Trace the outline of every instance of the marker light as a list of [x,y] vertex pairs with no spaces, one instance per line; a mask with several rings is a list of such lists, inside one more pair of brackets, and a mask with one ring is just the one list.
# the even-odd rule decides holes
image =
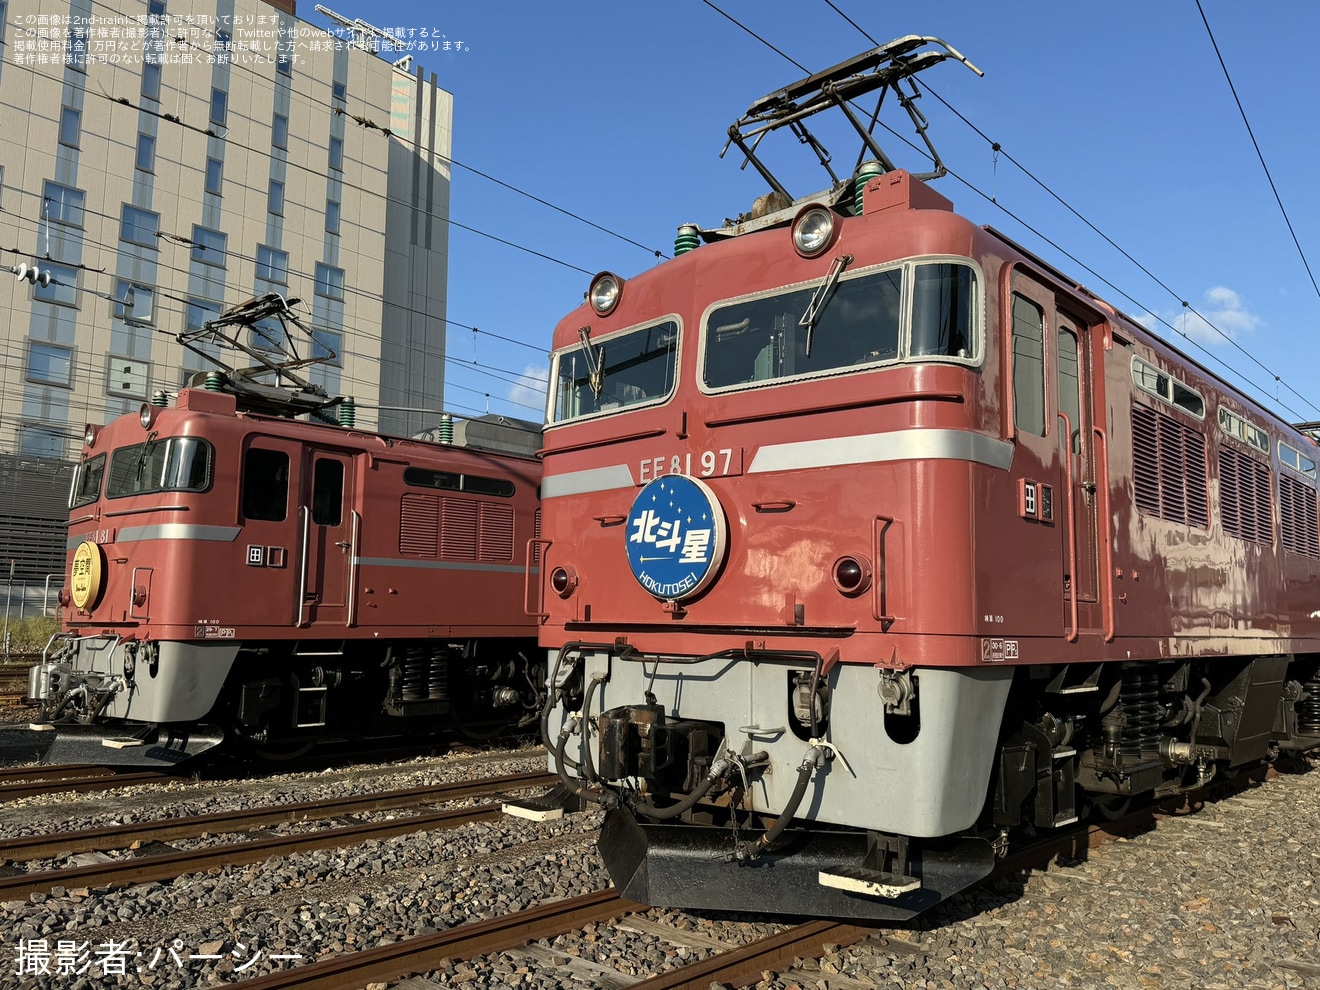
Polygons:
[[565,598],[569,597],[578,584],[575,571],[570,567],[560,566],[551,571],[550,582],[552,588],[560,597]]
[[603,317],[609,314],[617,307],[622,291],[622,280],[611,272],[602,272],[593,278],[588,294],[591,305],[596,314]]
[[834,213],[823,206],[815,205],[808,207],[799,213],[793,224],[792,236],[795,249],[804,257],[814,257],[825,251],[833,241],[836,227]]
[[870,586],[872,574],[871,565],[865,557],[843,556],[835,562],[833,570],[833,580],[838,590],[844,595],[855,596],[865,592]]

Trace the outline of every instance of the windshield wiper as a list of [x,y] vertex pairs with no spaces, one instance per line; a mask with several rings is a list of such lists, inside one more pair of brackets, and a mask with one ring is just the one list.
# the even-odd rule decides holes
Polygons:
[[158,431],[151,431],[148,435],[139,449],[135,462],[134,469],[134,477],[135,481],[141,481],[142,477],[142,473],[145,463],[148,447],[158,437]]
[[582,343],[582,347],[587,359],[589,375],[588,381],[596,399],[599,400],[604,385],[604,350],[603,346],[597,350],[593,350],[590,340],[591,330],[590,326],[581,326],[578,331]]
[[799,326],[806,327],[805,351],[804,356],[810,359],[815,327],[821,316],[843,271],[853,260],[852,254],[845,254],[834,259],[824,281],[816,290],[799,322]]

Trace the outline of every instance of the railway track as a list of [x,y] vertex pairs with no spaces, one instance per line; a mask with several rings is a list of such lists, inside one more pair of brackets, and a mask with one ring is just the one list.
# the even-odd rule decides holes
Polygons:
[[[502,815],[501,804],[489,803],[474,807],[427,813],[381,822],[362,823],[291,836],[276,836],[185,851],[170,851],[80,866],[0,877],[0,902],[48,892],[55,887],[117,887],[169,879],[222,866],[260,862],[269,857],[351,845],[425,830],[455,828],[472,822],[492,820]],[[244,831],[276,823],[334,819],[351,814],[459,800],[550,784],[556,778],[536,772],[465,782],[264,808],[208,814],[153,823],[101,828],[53,836],[43,835],[0,840],[0,855],[13,863],[73,853],[125,848],[136,843],[154,843],[209,834]]]
[[87,764],[72,765],[45,765],[0,769],[0,803],[33,796],[64,792],[73,793],[87,793],[119,787],[160,782],[173,779],[175,775],[158,771],[119,773],[111,768]]

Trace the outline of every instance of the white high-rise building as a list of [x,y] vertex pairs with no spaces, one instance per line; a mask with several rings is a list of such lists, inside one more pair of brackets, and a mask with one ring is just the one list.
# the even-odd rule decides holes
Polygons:
[[[316,336],[309,348],[336,356],[307,375],[329,393],[357,399],[357,424],[406,435],[435,424],[436,416],[403,409],[439,410],[443,402],[452,97],[408,58],[365,30],[355,33],[357,44],[296,18],[292,0],[0,0],[0,266],[39,273],[35,282],[0,271],[0,456],[39,469],[77,457],[84,427],[136,409],[160,389],[170,393],[209,363],[175,338],[244,300],[273,291],[303,301],[295,310]],[[4,509],[0,507],[0,558],[26,558],[28,548],[7,546]],[[246,366],[247,356],[206,344],[229,365]]]

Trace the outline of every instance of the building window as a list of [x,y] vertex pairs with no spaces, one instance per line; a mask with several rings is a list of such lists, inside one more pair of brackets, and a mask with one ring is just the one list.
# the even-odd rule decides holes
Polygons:
[[33,290],[34,299],[62,306],[76,306],[78,302],[78,280],[79,272],[77,268],[44,261],[41,267],[49,271],[51,278],[50,284],[44,287],[37,283]]
[[79,26],[72,26],[69,28],[65,60],[66,66],[85,73],[87,50],[88,28]]
[[190,299],[187,305],[186,314],[186,330],[200,330],[208,321],[212,320],[222,312],[219,304],[197,299]]
[[289,121],[287,116],[279,114],[275,114],[272,124],[272,143],[273,147],[287,151],[288,143],[288,137]]
[[340,300],[344,299],[344,270],[318,262],[316,266],[315,281],[315,290],[317,294],[331,299]]
[[148,13],[149,17],[162,19],[165,17],[166,7],[164,0],[149,0],[148,7]]
[[283,75],[288,76],[292,76],[293,60],[291,52],[282,46],[277,54],[276,67],[278,72]]
[[334,331],[319,329],[313,329],[311,355],[314,360],[337,366],[342,366],[342,334]]
[[64,387],[73,387],[73,352],[71,348],[58,345],[33,341],[29,347],[26,376],[28,381]]
[[150,363],[141,361],[111,356],[108,363],[107,391],[111,394],[130,398],[147,399],[150,382]]
[[19,449],[22,454],[30,456],[60,458],[64,457],[68,438],[64,432],[52,426],[30,424],[20,427]]
[[331,137],[329,144],[329,169],[342,171],[344,158],[343,153],[343,138]]
[[346,83],[336,81],[332,83],[332,105],[342,107],[346,101]]
[[72,107],[66,106],[62,108],[59,125],[59,144],[78,149],[80,136],[80,112]]
[[50,222],[79,228],[83,227],[83,218],[85,195],[83,191],[46,181],[43,187],[43,209],[46,219]]
[[128,281],[117,280],[115,290],[115,301],[113,306],[114,318],[137,324],[150,324],[154,322],[154,290],[150,287]]
[[143,97],[154,100],[159,100],[161,89],[161,63],[148,60],[143,64],[142,83],[142,93]]
[[211,96],[210,115],[210,121],[223,127],[226,123],[227,117],[227,95],[226,91],[213,87]]
[[4,45],[5,35],[5,28],[7,20],[7,4],[4,0],[0,0],[0,45]]
[[268,212],[278,215],[283,215],[284,211],[284,183],[280,181],[271,179],[269,186]]
[[136,152],[135,167],[140,170],[150,172],[154,170],[154,160],[156,140],[154,136],[144,133],[139,133]]
[[193,246],[192,253],[192,259],[200,263],[213,266],[224,267],[227,241],[227,235],[222,232],[203,227],[199,225],[194,225],[192,235]]
[[214,55],[216,64],[229,64],[232,58],[232,40],[230,32],[219,28],[215,33]]
[[287,285],[288,279],[288,253],[260,244],[257,248],[257,277],[278,284]]
[[222,190],[223,163],[220,159],[208,158],[206,167],[205,184],[205,191],[211,194],[220,195]]
[[326,209],[326,232],[337,234],[340,232],[340,223],[341,205],[339,201],[331,200],[327,200]]
[[249,344],[255,349],[271,353],[283,354],[284,350],[285,331],[281,322],[278,318],[266,318],[254,324],[251,329],[249,337]]
[[123,241],[155,249],[157,245],[156,235],[159,229],[159,214],[125,204],[122,211],[121,232],[120,237]]

